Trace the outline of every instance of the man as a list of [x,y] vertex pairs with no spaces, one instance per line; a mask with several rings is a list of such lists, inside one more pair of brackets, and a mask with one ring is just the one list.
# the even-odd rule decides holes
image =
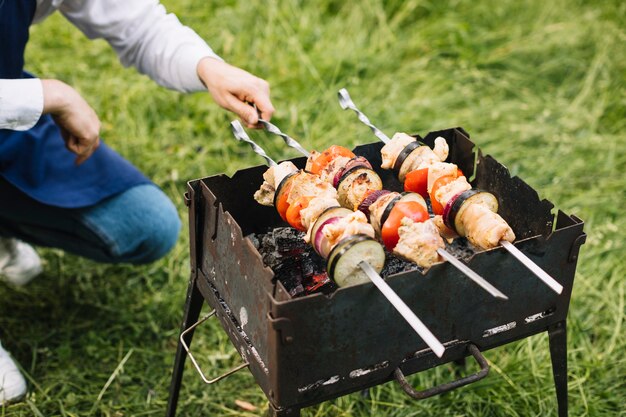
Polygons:
[[[41,264],[35,250],[25,242],[59,248],[101,262],[149,263],[165,255],[174,246],[181,225],[175,207],[165,194],[140,172],[99,140],[100,122],[94,110],[72,87],[58,80],[35,78],[24,72],[24,50],[28,40],[30,26],[57,10],[90,38],[103,38],[110,43],[124,65],[135,67],[161,85],[181,92],[208,91],[220,106],[237,114],[251,128],[258,123],[257,108],[263,118],[270,119],[274,110],[270,100],[268,83],[240,69],[223,62],[197,34],[183,25],[156,0],[1,0],[0,5],[0,277],[15,285],[24,285],[41,271]],[[15,363],[0,344],[0,404],[21,398],[26,393],[26,384]]]

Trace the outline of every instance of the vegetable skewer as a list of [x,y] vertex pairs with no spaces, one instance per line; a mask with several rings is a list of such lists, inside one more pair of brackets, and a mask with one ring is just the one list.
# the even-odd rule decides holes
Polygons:
[[[438,357],[442,357],[445,350],[443,345],[423,323],[398,296],[384,280],[380,276],[377,270],[372,267],[368,262],[359,258],[358,266],[386,298]],[[278,166],[275,161],[268,157],[264,150],[250,139],[238,121],[234,121],[230,123],[232,131],[236,139],[243,141],[251,145],[254,151],[265,159],[270,167],[274,167]],[[342,253],[335,253],[330,249],[329,262],[336,270],[337,259]],[[348,249],[347,244],[342,247],[342,242],[336,243],[336,249],[344,250]],[[321,225],[320,229],[325,226],[325,223],[331,220],[331,218]],[[357,239],[362,239],[362,235],[357,235]],[[333,271],[330,271],[329,275],[333,276]]]
[[[494,297],[508,300],[508,297],[486,280],[468,267],[446,250],[440,247],[441,248],[437,248],[436,253],[451,264]],[[296,149],[302,154],[308,158],[311,154],[294,139],[285,134],[276,126],[266,121],[260,122],[265,126],[268,131],[281,137],[287,145]],[[384,225],[380,224],[377,228],[378,230]],[[385,135],[377,129],[375,130],[379,132],[383,135]],[[392,250],[395,244],[389,249]]]
[[[497,243],[511,254],[543,282],[555,292],[561,294],[563,286],[520,251],[509,241],[502,239]],[[352,100],[347,90],[344,88],[338,91],[340,106],[344,109],[351,109],[358,113],[358,119],[372,129],[377,137],[387,145],[392,141],[389,138],[371,123],[367,117],[356,106]],[[436,199],[430,198],[434,209],[436,204],[439,204]],[[431,193],[431,197],[436,193]],[[454,200],[453,196],[450,200]]]

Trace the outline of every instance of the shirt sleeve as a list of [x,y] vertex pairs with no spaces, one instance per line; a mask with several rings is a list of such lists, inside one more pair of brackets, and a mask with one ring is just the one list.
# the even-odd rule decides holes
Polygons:
[[147,75],[159,84],[168,88],[184,92],[200,91],[206,89],[197,75],[197,64],[203,57],[210,57],[221,60],[206,43],[191,29],[183,25],[174,14],[168,14],[158,0],[65,0],[59,7],[63,15],[91,39],[102,38],[109,42],[115,50],[124,66],[134,66],[142,73]]
[[42,114],[44,101],[42,84],[40,79],[32,78],[27,79],[0,79],[0,129],[7,129],[23,131],[32,128],[37,122]]

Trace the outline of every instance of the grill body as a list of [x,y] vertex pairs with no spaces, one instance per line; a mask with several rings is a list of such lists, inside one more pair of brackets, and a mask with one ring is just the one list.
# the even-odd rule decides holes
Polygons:
[[[467,173],[476,170],[472,183],[474,187],[488,190],[499,197],[501,214],[517,234],[516,246],[564,286],[562,294],[555,294],[501,247],[477,253],[469,260],[468,265],[509,296],[508,302],[492,298],[448,263],[436,264],[425,274],[415,271],[400,273],[386,278],[389,284],[447,348],[443,358],[437,358],[371,283],[339,289],[330,296],[318,294],[292,299],[270,269],[265,266],[258,251],[245,236],[284,224],[272,208],[259,205],[252,198],[260,184],[265,165],[239,171],[232,177],[218,175],[189,182],[188,190],[192,271],[183,328],[188,328],[197,318],[204,300],[216,310],[219,320],[270,402],[270,414],[286,416],[298,415],[301,408],[392,380],[397,369],[410,374],[470,356],[468,346],[472,344],[484,351],[545,331],[549,332],[560,416],[567,415],[566,354],[565,326],[580,245],[584,244],[583,221],[560,211],[554,216],[552,203],[540,199],[534,190],[491,157],[474,153],[475,146],[462,128],[430,132],[423,140],[431,146],[436,136],[444,136],[450,147],[450,160]],[[174,415],[185,355],[179,345],[172,383],[168,415]],[[380,167],[380,143],[358,146],[354,152],[369,159],[374,167]],[[389,171],[378,170],[386,189],[401,190],[401,186]],[[300,158],[292,161],[302,168],[305,160]]]

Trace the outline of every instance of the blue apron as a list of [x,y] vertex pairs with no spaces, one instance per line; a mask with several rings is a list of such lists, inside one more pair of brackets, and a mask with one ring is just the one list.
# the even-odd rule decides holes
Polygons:
[[[74,162],[76,155],[67,150],[59,129],[50,115],[43,115],[34,127],[26,131],[19,131],[0,129],[0,175],[27,195],[36,200],[49,205],[67,208],[76,208],[88,206],[140,184],[151,183],[141,172],[102,142],[92,156],[80,166],[76,166]],[[31,77],[23,71],[24,62],[24,52],[29,36],[29,30],[36,8],[36,0],[0,0],[0,79],[16,79]],[[0,194],[0,205],[3,198]]]

